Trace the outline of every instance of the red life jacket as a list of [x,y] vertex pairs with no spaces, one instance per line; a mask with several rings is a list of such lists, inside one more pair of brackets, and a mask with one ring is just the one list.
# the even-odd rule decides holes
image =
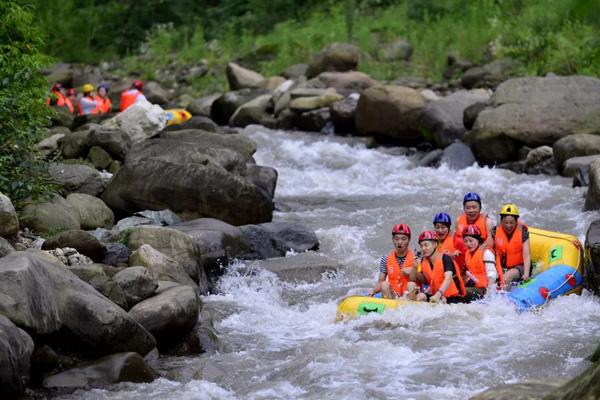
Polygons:
[[120,111],[123,111],[132,105],[137,101],[137,97],[142,94],[139,90],[132,88],[122,92],[121,96]]
[[[487,215],[480,214],[474,223],[470,224],[475,225],[480,229],[482,239],[484,243],[488,236],[487,228],[486,227],[486,223]],[[471,223],[468,223],[466,214],[463,214],[458,217],[455,235],[462,239],[462,233],[465,227]]]
[[477,288],[487,288],[488,284],[488,280],[487,273],[485,265],[483,258],[484,249],[480,246],[472,253],[468,250],[465,255],[465,261],[466,269],[474,276],[477,281],[474,286]]
[[523,229],[527,226],[520,222],[519,221],[510,239],[508,237],[501,224],[496,227],[494,243],[496,252],[496,261],[497,265],[508,269],[524,264],[523,253]]
[[[426,278],[431,290],[431,294],[435,294],[439,290],[445,278],[442,254],[436,252],[433,257],[433,267],[429,258],[424,258],[421,263],[422,271]],[[444,297],[449,297],[464,296],[466,292],[462,279],[455,261],[453,259],[454,269],[453,278],[447,290],[443,293]]]
[[401,267],[398,263],[396,251],[394,249],[388,254],[386,263],[387,269],[387,279],[397,295],[402,296],[406,288],[406,286],[409,281],[409,277],[401,271],[404,269],[414,267],[414,253],[409,249],[406,254],[406,257]]
[[108,113],[111,111],[112,105],[111,100],[107,97],[102,98],[102,97],[98,95],[94,98],[97,103],[99,112],[102,113]]

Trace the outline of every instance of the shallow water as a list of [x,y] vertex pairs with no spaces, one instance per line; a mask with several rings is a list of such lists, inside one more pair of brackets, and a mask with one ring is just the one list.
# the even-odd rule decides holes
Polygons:
[[590,295],[563,297],[552,302],[540,313],[518,313],[503,298],[490,298],[486,303],[432,307],[426,304],[414,304],[380,315],[371,315],[343,324],[334,323],[337,303],[344,295],[369,290],[377,275],[379,258],[391,249],[390,226],[401,221],[409,224],[415,233],[430,227],[433,213],[445,211],[455,216],[460,212],[462,195],[474,190],[483,196],[484,209],[494,217],[501,204],[512,201],[520,206],[523,220],[531,226],[574,234],[583,239],[588,225],[599,214],[581,211],[586,189],[572,189],[569,178],[519,175],[505,170],[471,167],[461,171],[417,167],[412,158],[392,154],[389,149],[367,149],[360,140],[293,132],[272,131],[250,126],[244,132],[258,143],[257,164],[274,166],[279,172],[276,198],[278,209],[273,220],[302,223],[315,230],[321,242],[321,251],[345,266],[337,275],[325,277],[318,283],[290,283],[279,280],[273,273],[235,264],[220,283],[221,294],[205,297],[204,301],[220,312],[214,324],[228,350],[209,356],[161,359],[160,370],[167,376],[150,384],[121,384],[107,390],[78,391],[64,399],[346,399],[385,398],[426,399],[464,399],[499,383],[535,379],[570,379],[590,365],[585,359],[593,352],[600,335],[600,300]]

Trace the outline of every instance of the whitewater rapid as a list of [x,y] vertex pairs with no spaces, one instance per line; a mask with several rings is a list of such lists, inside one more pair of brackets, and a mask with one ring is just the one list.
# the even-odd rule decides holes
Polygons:
[[455,217],[461,211],[463,193],[476,190],[483,198],[484,210],[496,219],[500,204],[511,202],[520,206],[523,220],[531,226],[574,234],[583,240],[588,224],[599,216],[594,212],[582,212],[585,189],[572,187],[569,178],[519,175],[500,169],[472,167],[459,171],[418,167],[414,156],[402,156],[397,149],[368,149],[361,140],[295,132],[272,131],[259,127],[248,127],[243,132],[257,142],[256,163],[275,167],[279,173],[274,220],[299,223],[314,229],[321,243],[321,252],[344,266],[338,274],[325,276],[318,283],[286,282],[269,272],[237,262],[221,280],[218,293],[202,299],[215,313],[215,327],[225,346],[218,354],[162,359],[159,370],[165,377],[149,384],[120,384],[108,389],[81,390],[63,399],[395,399],[465,399],[493,385],[536,379],[553,381],[570,379],[590,365],[586,358],[592,353],[600,338],[600,300],[588,294],[560,298],[550,303],[541,313],[518,313],[502,298],[489,298],[487,303],[433,307],[422,303],[340,324],[334,322],[337,304],[343,296],[368,290],[377,276],[378,260],[391,249],[390,230],[394,223],[407,222],[415,233],[430,228],[434,213],[444,211]]

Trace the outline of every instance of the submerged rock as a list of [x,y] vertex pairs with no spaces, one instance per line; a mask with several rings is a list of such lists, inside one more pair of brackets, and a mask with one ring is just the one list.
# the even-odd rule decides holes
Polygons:
[[504,384],[488,389],[481,393],[470,398],[470,400],[544,400],[548,394],[559,387],[560,384],[556,383],[542,382],[523,382],[525,383],[509,384]]

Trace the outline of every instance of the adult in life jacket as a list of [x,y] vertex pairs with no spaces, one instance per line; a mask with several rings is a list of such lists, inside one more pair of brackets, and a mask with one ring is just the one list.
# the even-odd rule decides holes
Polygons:
[[93,115],[99,113],[98,105],[93,94],[94,88],[92,84],[88,83],[83,85],[82,89],[83,95],[78,103],[78,111],[79,115]]
[[464,213],[459,216],[457,220],[455,235],[462,239],[462,232],[467,225],[475,225],[480,229],[482,238],[486,246],[493,247],[493,242],[490,233],[494,225],[492,219],[487,215],[482,214],[482,203],[481,198],[476,192],[468,192],[463,199],[463,207]]
[[46,104],[49,105],[53,105],[61,107],[67,107],[71,113],[75,112],[73,104],[70,99],[66,95],[66,91],[64,87],[60,83],[56,83],[51,90],[51,96],[47,99]]
[[464,302],[465,289],[459,269],[452,257],[437,250],[438,239],[435,231],[424,231],[419,236],[419,245],[423,254],[423,258],[421,261],[421,277],[429,287],[426,293],[430,302],[441,303],[459,303]]
[[497,270],[495,254],[489,247],[482,246],[483,240],[481,236],[481,232],[477,226],[473,225],[467,225],[463,231],[463,238],[467,251],[465,255],[465,268],[463,278],[466,289],[466,294],[465,301],[470,302],[484,297],[488,288],[493,288],[499,277],[502,278],[502,270]]
[[76,89],[72,88],[71,88],[67,90],[66,95],[67,99],[71,102],[72,106],[74,104],[78,104],[78,95]]
[[97,86],[97,94],[95,98],[99,112],[100,113],[108,113],[111,111],[112,105],[110,98],[108,96],[109,87],[107,83],[104,82]]
[[368,296],[373,296],[381,291],[383,298],[393,298],[403,297],[406,293],[406,297],[412,300],[416,300],[416,296],[418,292],[418,285],[414,282],[415,272],[415,255],[409,248],[411,233],[410,227],[405,224],[401,223],[395,225],[392,230],[392,238],[393,248],[388,254],[383,256],[380,261],[379,277],[373,289],[369,292]]
[[526,225],[519,221],[519,208],[514,204],[505,204],[500,211],[500,224],[493,229],[491,233],[494,242],[494,246],[496,253],[496,262],[499,268],[504,272],[503,283],[504,290],[509,290],[512,281],[529,280],[531,271],[531,259],[529,233]]
[[132,84],[130,88],[124,91],[121,95],[120,110],[121,112],[137,102],[147,99],[142,92],[144,87],[144,83],[140,80],[135,80]]
[[452,257],[462,269],[464,265],[464,256],[466,249],[463,240],[459,237],[457,235],[451,234],[451,225],[452,221],[450,215],[442,212],[434,215],[433,222],[434,229],[438,239],[437,250]]

